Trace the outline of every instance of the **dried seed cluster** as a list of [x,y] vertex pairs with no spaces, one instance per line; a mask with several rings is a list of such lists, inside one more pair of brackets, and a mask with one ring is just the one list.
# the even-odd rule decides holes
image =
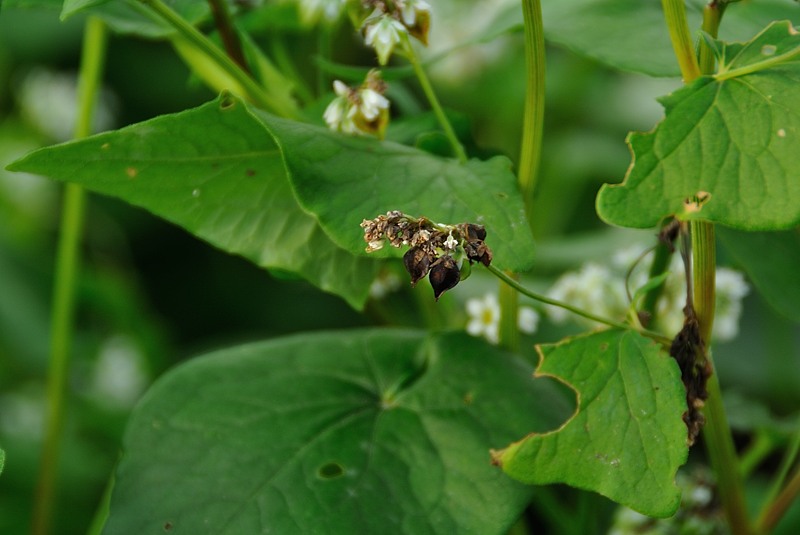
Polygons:
[[682,415],[688,430],[687,442],[689,446],[693,445],[705,422],[705,417],[701,411],[708,397],[707,382],[711,375],[712,371],[711,365],[705,357],[705,345],[700,335],[699,325],[695,311],[690,305],[684,309],[685,317],[684,326],[674,339],[670,348],[670,355],[677,361],[686,391],[687,411]]
[[[381,249],[387,240],[391,246],[398,248],[405,246],[409,247],[403,258],[404,265],[410,276],[412,286],[427,275],[432,286],[436,300],[446,291],[456,286],[458,282],[466,277],[469,270],[464,268],[477,261],[489,267],[492,259],[492,252],[484,242],[486,231],[483,226],[471,223],[464,223],[453,225],[441,225],[423,217],[417,218],[405,214],[399,211],[390,211],[371,220],[363,220],[361,226],[364,230],[364,240],[368,243],[366,251],[371,252]],[[457,263],[461,260],[461,269]]]

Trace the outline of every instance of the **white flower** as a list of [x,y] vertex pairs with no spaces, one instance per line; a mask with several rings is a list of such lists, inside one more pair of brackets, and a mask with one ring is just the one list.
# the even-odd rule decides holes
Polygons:
[[369,88],[364,88],[359,93],[360,99],[360,103],[358,107],[363,116],[370,121],[377,119],[382,109],[389,109],[389,100],[387,99],[381,94]]
[[455,249],[459,242],[455,239],[453,239],[452,232],[448,234],[448,238],[445,240],[444,245],[445,249],[452,251]]
[[[392,53],[395,47],[401,40],[401,35],[407,34],[407,28],[400,22],[389,15],[383,14],[377,20],[371,17],[366,21],[370,24],[366,25],[365,42],[368,46],[372,46],[376,51],[378,55],[378,60],[381,65],[385,65]],[[371,19],[373,22],[369,23]]]
[[518,317],[518,327],[521,332],[528,334],[533,334],[537,330],[539,319],[539,314],[531,307],[524,306],[519,308]]
[[346,84],[336,79],[333,84],[334,90],[337,96],[327,107],[323,115],[324,120],[331,130],[348,133],[357,133],[358,129],[352,119],[354,108],[350,96],[352,91]]
[[382,299],[389,294],[398,290],[401,286],[401,278],[395,273],[390,271],[386,271],[379,274],[372,283],[369,290],[369,296],[374,299]]
[[412,27],[416,25],[418,12],[426,13],[430,13],[430,5],[423,0],[404,0],[396,2],[401,11],[403,23],[408,27]]
[[728,268],[718,268],[716,274],[716,310],[712,336],[718,341],[728,341],[733,339],[738,335],[739,323],[742,311],[742,299],[749,293],[750,289],[741,273]]
[[333,84],[336,96],[326,109],[323,115],[324,120],[332,130],[351,134],[361,133],[382,136],[389,119],[389,114],[388,110],[390,102],[379,92],[369,86],[376,83],[368,77],[367,81],[357,89],[353,89],[337,79]]
[[473,298],[468,300],[466,304],[466,308],[470,318],[466,328],[467,333],[473,336],[483,336],[491,343],[496,345],[499,341],[499,330],[500,308],[496,294],[488,293],[482,298]]
[[[627,306],[623,280],[614,276],[607,267],[590,262],[583,266],[579,272],[568,272],[558,279],[548,293],[549,297],[608,318],[615,319],[625,315]],[[554,322],[561,323],[571,316],[567,311],[559,307],[549,306],[548,313]],[[595,321],[589,323],[595,326]]]

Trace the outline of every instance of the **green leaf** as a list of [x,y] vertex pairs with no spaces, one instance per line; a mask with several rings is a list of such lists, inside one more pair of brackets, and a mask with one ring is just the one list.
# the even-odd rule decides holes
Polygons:
[[[775,63],[769,70],[762,70],[761,58],[753,55],[749,45],[737,45],[726,50],[739,52],[729,57],[739,76],[731,77],[735,70],[726,70],[716,77],[704,76],[662,100],[667,115],[652,133],[633,133],[627,138],[634,156],[623,184],[602,186],[598,196],[597,209],[600,217],[611,224],[639,228],[653,227],[666,216],[675,215],[683,219],[700,219],[744,230],[776,230],[790,228],[800,223],[800,185],[795,170],[800,168],[800,153],[796,150],[800,135],[800,62]],[[785,37],[793,31],[786,22],[773,24],[753,40],[759,50],[764,48],[763,35],[774,36],[776,49],[770,56],[781,57],[792,47],[800,46],[800,34]],[[702,204],[684,203],[697,196],[707,198]]]
[[[61,15],[62,20],[67,18],[79,12],[96,15],[106,22],[113,31],[125,34],[132,34],[150,38],[161,38],[174,34],[176,30],[140,0],[65,0]],[[163,0],[168,6],[189,23],[195,24],[208,18],[210,11],[208,2],[193,0]]]
[[530,378],[532,367],[521,359],[462,334],[427,337],[420,331],[377,330],[308,334],[228,349],[192,360],[162,377],[149,391],[131,417],[124,441],[124,453],[116,477],[105,534],[160,532],[168,526],[175,533],[205,534],[290,533],[383,533],[400,534],[505,533],[530,500],[531,490],[505,477],[489,464],[489,448],[533,427],[545,428],[559,424],[552,416],[553,390]]
[[5,457],[5,453],[1,448],[0,450],[0,473],[1,475],[4,467]]
[[[635,0],[541,0],[546,40],[551,43],[563,46],[579,54],[619,69],[643,73],[655,76],[679,76],[679,71],[668,34],[660,2]],[[720,37],[727,40],[740,40],[749,38],[773,20],[800,19],[796,5],[784,0],[760,0],[728,6],[720,32]],[[708,0],[688,0],[686,8],[691,30],[700,29],[703,8]],[[518,3],[512,8],[518,12],[515,20],[522,21],[520,8]]]
[[745,272],[767,302],[781,314],[794,321],[800,321],[800,285],[797,280],[798,270],[800,263],[800,229],[796,228],[781,232],[743,232],[720,228],[717,233],[725,249]]
[[653,342],[633,332],[606,331],[566,340],[560,344],[540,346],[541,361],[535,375],[557,377],[576,390],[579,408],[572,418],[558,430],[543,434],[534,433],[495,454],[495,459],[510,476],[530,484],[564,483],[596,492],[648,516],[668,517],[676,511],[680,502],[680,493],[674,481],[677,470],[687,459],[687,430],[681,416],[686,409],[685,393],[676,363]]
[[377,272],[377,261],[355,257],[337,246],[325,235],[314,217],[304,212],[294,199],[278,149],[270,135],[242,102],[231,97],[224,97],[193,110],[157,118],[114,132],[102,134],[83,140],[38,150],[9,166],[9,170],[26,171],[80,184],[93,191],[121,198],[172,222],[225,251],[243,256],[260,266],[298,273],[319,288],[340,295],[356,308],[361,308],[366,300],[369,286]]
[[506,158],[498,157],[488,161],[471,160],[464,164],[398,144],[360,137],[343,136],[321,127],[279,119],[265,113],[257,112],[277,140],[282,150],[295,192],[303,207],[318,217],[321,225],[336,243],[350,252],[364,254],[363,232],[359,226],[363,219],[371,219],[390,210],[399,210],[414,216],[424,216],[439,223],[475,222],[485,226],[488,234],[486,242],[494,252],[494,262],[499,268],[520,271],[528,270],[533,262],[534,242],[525,218],[523,204],[510,163]]

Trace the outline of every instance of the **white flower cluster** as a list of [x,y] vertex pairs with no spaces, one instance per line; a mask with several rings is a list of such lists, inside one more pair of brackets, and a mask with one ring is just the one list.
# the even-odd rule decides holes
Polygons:
[[[500,306],[496,293],[487,293],[481,298],[469,299],[466,304],[469,320],[465,330],[472,336],[482,336],[492,344],[497,344],[499,340]],[[539,319],[538,313],[532,307],[520,306],[518,314],[518,327],[521,332],[531,334],[536,331]]]
[[[547,293],[549,297],[612,319],[618,319],[626,316],[629,305],[625,288],[625,272],[641,253],[642,247],[633,247],[617,252],[612,258],[610,265],[588,262],[577,271],[567,272],[558,279]],[[730,341],[738,335],[738,326],[742,311],[742,300],[749,292],[749,287],[741,273],[725,267],[718,267],[716,274],[716,310],[713,336],[716,341]],[[664,288],[656,309],[660,329],[669,334],[677,333],[683,324],[683,307],[685,303],[686,287],[683,264],[680,256],[676,254],[672,259]],[[547,306],[548,315],[555,323],[562,323],[569,319],[584,322],[594,326],[598,324],[572,314],[558,307]],[[635,270],[629,284],[632,291],[645,284],[647,278],[646,261],[640,270]]]
[[366,81],[359,88],[352,88],[337,79],[333,84],[334,91],[337,95],[325,110],[323,117],[328,126],[333,130],[349,134],[370,134],[382,137],[388,123],[390,102],[383,95],[387,85],[380,79],[379,71],[371,71],[368,75]]
[[367,17],[362,26],[365,37],[365,43],[375,49],[380,65],[386,65],[395,47],[410,35],[427,45],[427,38],[430,22],[430,5],[423,0],[396,0],[390,4],[379,0],[370,2],[374,8],[371,14]]

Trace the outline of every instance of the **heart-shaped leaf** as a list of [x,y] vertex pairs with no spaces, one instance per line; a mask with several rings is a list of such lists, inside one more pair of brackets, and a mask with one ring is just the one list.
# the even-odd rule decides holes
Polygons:
[[286,176],[280,152],[270,135],[242,102],[232,97],[223,97],[198,108],[177,114],[164,116],[113,132],[97,135],[87,139],[38,150],[9,166],[11,170],[26,171],[80,184],[93,191],[118,197],[179,225],[195,235],[228,252],[241,255],[261,266],[297,273],[322,289],[342,296],[354,307],[361,308],[366,300],[369,286],[376,274],[377,264],[374,260],[354,256],[334,244],[324,233],[314,217],[303,211],[295,200]]
[[745,230],[774,230],[790,228],[800,223],[800,181],[796,178],[800,163],[800,93],[797,89],[800,78],[800,35],[786,22],[773,24],[752,40],[753,46],[739,45],[733,47],[717,46],[730,60],[715,77],[703,77],[663,99],[666,117],[652,133],[629,135],[633,159],[623,184],[602,186],[597,199],[597,213],[608,223],[627,227],[644,228],[656,226],[664,217],[674,215],[683,219],[701,219]]
[[533,262],[534,242],[525,218],[524,207],[510,163],[506,158],[500,157],[487,161],[471,160],[465,164],[394,143],[341,135],[320,127],[277,118],[262,112],[256,112],[279,142],[297,196],[302,206],[317,216],[321,224],[336,243],[351,252],[364,254],[365,245],[359,224],[364,219],[371,219],[390,210],[398,210],[416,217],[423,216],[440,223],[452,224],[470,222],[485,225],[488,234],[486,242],[494,252],[494,264],[503,269],[526,271]]
[[402,534],[505,533],[530,500],[531,490],[508,478],[489,464],[489,448],[532,428],[548,429],[560,423],[553,410],[561,404],[551,385],[529,379],[533,367],[517,357],[462,334],[427,337],[424,332],[382,330],[309,334],[228,349],[192,360],[159,379],[134,412],[124,439],[124,453],[116,477],[105,534],[160,532],[221,535],[251,533],[383,533]]
[[686,406],[685,392],[677,365],[656,343],[633,332],[606,331],[566,340],[560,344],[540,346],[541,361],[536,376],[554,376],[575,389],[578,399],[577,412],[559,430],[543,434],[534,433],[494,454],[495,459],[510,476],[530,484],[564,483],[596,492],[649,516],[668,517],[676,511],[680,502],[680,492],[675,483],[676,471],[687,458],[687,429],[682,419]]

